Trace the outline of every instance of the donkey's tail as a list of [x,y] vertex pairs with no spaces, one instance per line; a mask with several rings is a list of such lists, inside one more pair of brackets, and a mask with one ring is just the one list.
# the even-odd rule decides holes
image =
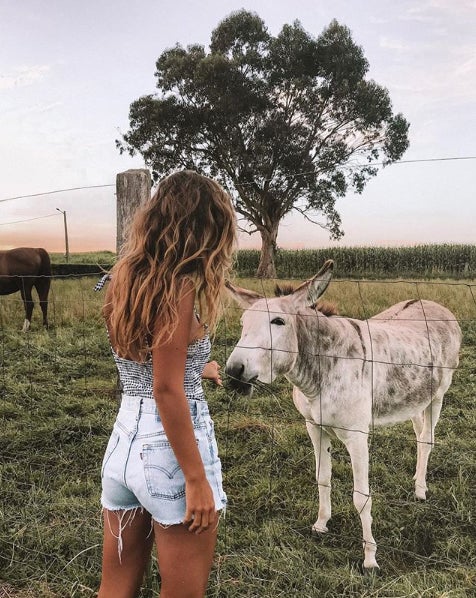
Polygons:
[[41,263],[39,275],[42,276],[51,276],[51,262],[50,257],[47,251],[42,248],[38,248],[38,252],[41,259]]

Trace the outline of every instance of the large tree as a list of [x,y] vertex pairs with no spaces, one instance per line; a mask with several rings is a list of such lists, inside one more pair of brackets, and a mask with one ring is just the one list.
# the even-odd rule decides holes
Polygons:
[[361,47],[355,44],[348,28],[333,20],[316,39],[307,33],[298,21],[284,26],[276,38],[269,34],[264,23],[256,14],[241,9],[224,19],[212,33],[208,52],[202,45],[177,46],[162,53],[156,62],[158,95],[147,95],[132,103],[130,110],[130,129],[117,144],[121,152],[141,153],[156,179],[180,167],[191,168],[218,178],[233,196],[237,213],[242,216],[247,232],[260,232],[262,244],[258,276],[275,276],[274,261],[279,222],[294,209],[327,229],[331,237],[337,239],[343,235],[340,217],[335,208],[336,199],[351,189],[360,193],[369,179],[377,174],[379,168],[400,158],[408,146],[408,123],[401,114],[394,114],[387,89],[366,78],[368,64]]

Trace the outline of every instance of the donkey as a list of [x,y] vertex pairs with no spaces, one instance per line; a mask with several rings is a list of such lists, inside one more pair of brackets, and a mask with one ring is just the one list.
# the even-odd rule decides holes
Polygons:
[[451,383],[453,372],[458,364],[461,339],[461,330],[453,314],[443,306],[428,300],[409,300],[401,302],[365,321],[330,314],[317,303],[332,278],[333,262],[329,259],[316,275],[285,296],[266,298],[254,292],[228,284],[231,295],[243,309],[241,338],[227,360],[225,371],[243,393],[251,394],[253,382],[271,383],[278,375],[283,375],[292,383],[294,404],[303,417],[314,448],[319,499],[318,517],[312,527],[313,532],[325,533],[331,514],[331,438],[337,438],[343,442],[351,458],[353,477],[353,503],[360,517],[363,532],[364,570],[378,569],[376,558],[376,543],[372,534],[371,499],[369,487],[369,460],[368,437],[374,425],[387,425],[411,419],[417,439],[417,460],[415,477],[415,495],[424,501],[427,490],[426,477],[428,460],[434,441],[434,430],[439,417],[444,395]]
[[48,328],[47,310],[48,306],[48,297],[51,279],[51,265],[49,255],[45,249],[39,248],[20,247],[13,249],[0,251],[0,295],[7,295],[20,291],[25,311],[25,318],[22,331],[27,332],[30,326],[34,304],[32,296],[32,290],[34,286],[37,291],[43,316],[43,325]]

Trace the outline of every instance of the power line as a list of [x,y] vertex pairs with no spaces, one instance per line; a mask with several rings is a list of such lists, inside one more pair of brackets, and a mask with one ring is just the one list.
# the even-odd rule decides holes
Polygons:
[[85,186],[56,190],[45,192],[36,193],[32,194],[0,199],[0,202],[12,201],[13,200],[40,196],[47,195],[55,194],[64,192],[81,190],[88,189],[92,189],[110,187],[114,187],[114,184],[106,184],[102,185]]
[[42,216],[27,219],[9,222],[4,223],[0,223],[0,226],[14,224],[31,221],[54,216],[59,216],[59,214],[54,213]]
[[[425,159],[413,159],[391,162],[391,165],[398,164],[402,164],[440,162],[451,161],[472,160],[476,159],[476,156],[462,156],[460,157],[427,158]],[[376,162],[372,163],[370,162],[366,164],[352,164],[352,168],[365,168],[379,166],[385,166],[390,165],[383,162]],[[302,171],[289,176],[289,178],[295,178],[310,174],[315,174],[314,169],[309,171]],[[248,182],[239,183],[243,187],[255,186],[255,182]],[[272,179],[261,179],[265,182],[272,182]],[[349,166],[345,164],[341,166],[343,167]]]
[[[0,199],[0,203],[19,199],[35,197],[73,191],[91,189],[114,187],[114,184],[102,184],[104,185],[83,186],[56,190],[31,194],[12,197],[8,198]],[[390,163],[393,164],[401,164],[424,163],[469,160],[475,160],[476,156],[456,156],[452,157],[432,158],[401,160]],[[359,168],[364,168],[376,166],[381,166],[386,165],[382,162],[374,162],[376,163],[360,164],[356,164],[352,167]],[[292,178],[308,174],[312,174],[316,171],[303,171],[289,177]],[[246,183],[246,182],[241,185],[250,185],[253,183]]]
[[404,164],[408,163],[431,162],[450,161],[467,160],[471,160],[476,159],[476,156],[461,156],[459,157],[449,157],[437,158],[417,159],[403,160],[392,162],[392,164]]

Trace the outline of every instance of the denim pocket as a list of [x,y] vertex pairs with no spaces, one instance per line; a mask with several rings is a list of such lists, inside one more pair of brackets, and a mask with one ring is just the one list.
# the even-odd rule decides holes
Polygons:
[[120,411],[115,422],[115,426],[125,435],[130,438],[136,433],[137,429],[137,421],[134,419],[125,417]]
[[153,443],[143,445],[142,450],[142,456],[144,468],[144,473],[148,491],[151,496],[168,500],[176,500],[185,496],[185,478],[176,458],[173,450],[168,440],[164,439]]
[[[171,445],[166,438],[155,442],[142,445],[142,456],[145,478],[148,491],[151,496],[168,500],[175,500],[185,497],[185,478]],[[204,426],[200,425],[195,430],[195,439],[206,471],[210,471],[213,462],[208,435]]]
[[103,477],[105,468],[108,462],[117,446],[119,442],[120,437],[118,432],[114,429],[109,439],[104,456],[101,469],[101,477]]

